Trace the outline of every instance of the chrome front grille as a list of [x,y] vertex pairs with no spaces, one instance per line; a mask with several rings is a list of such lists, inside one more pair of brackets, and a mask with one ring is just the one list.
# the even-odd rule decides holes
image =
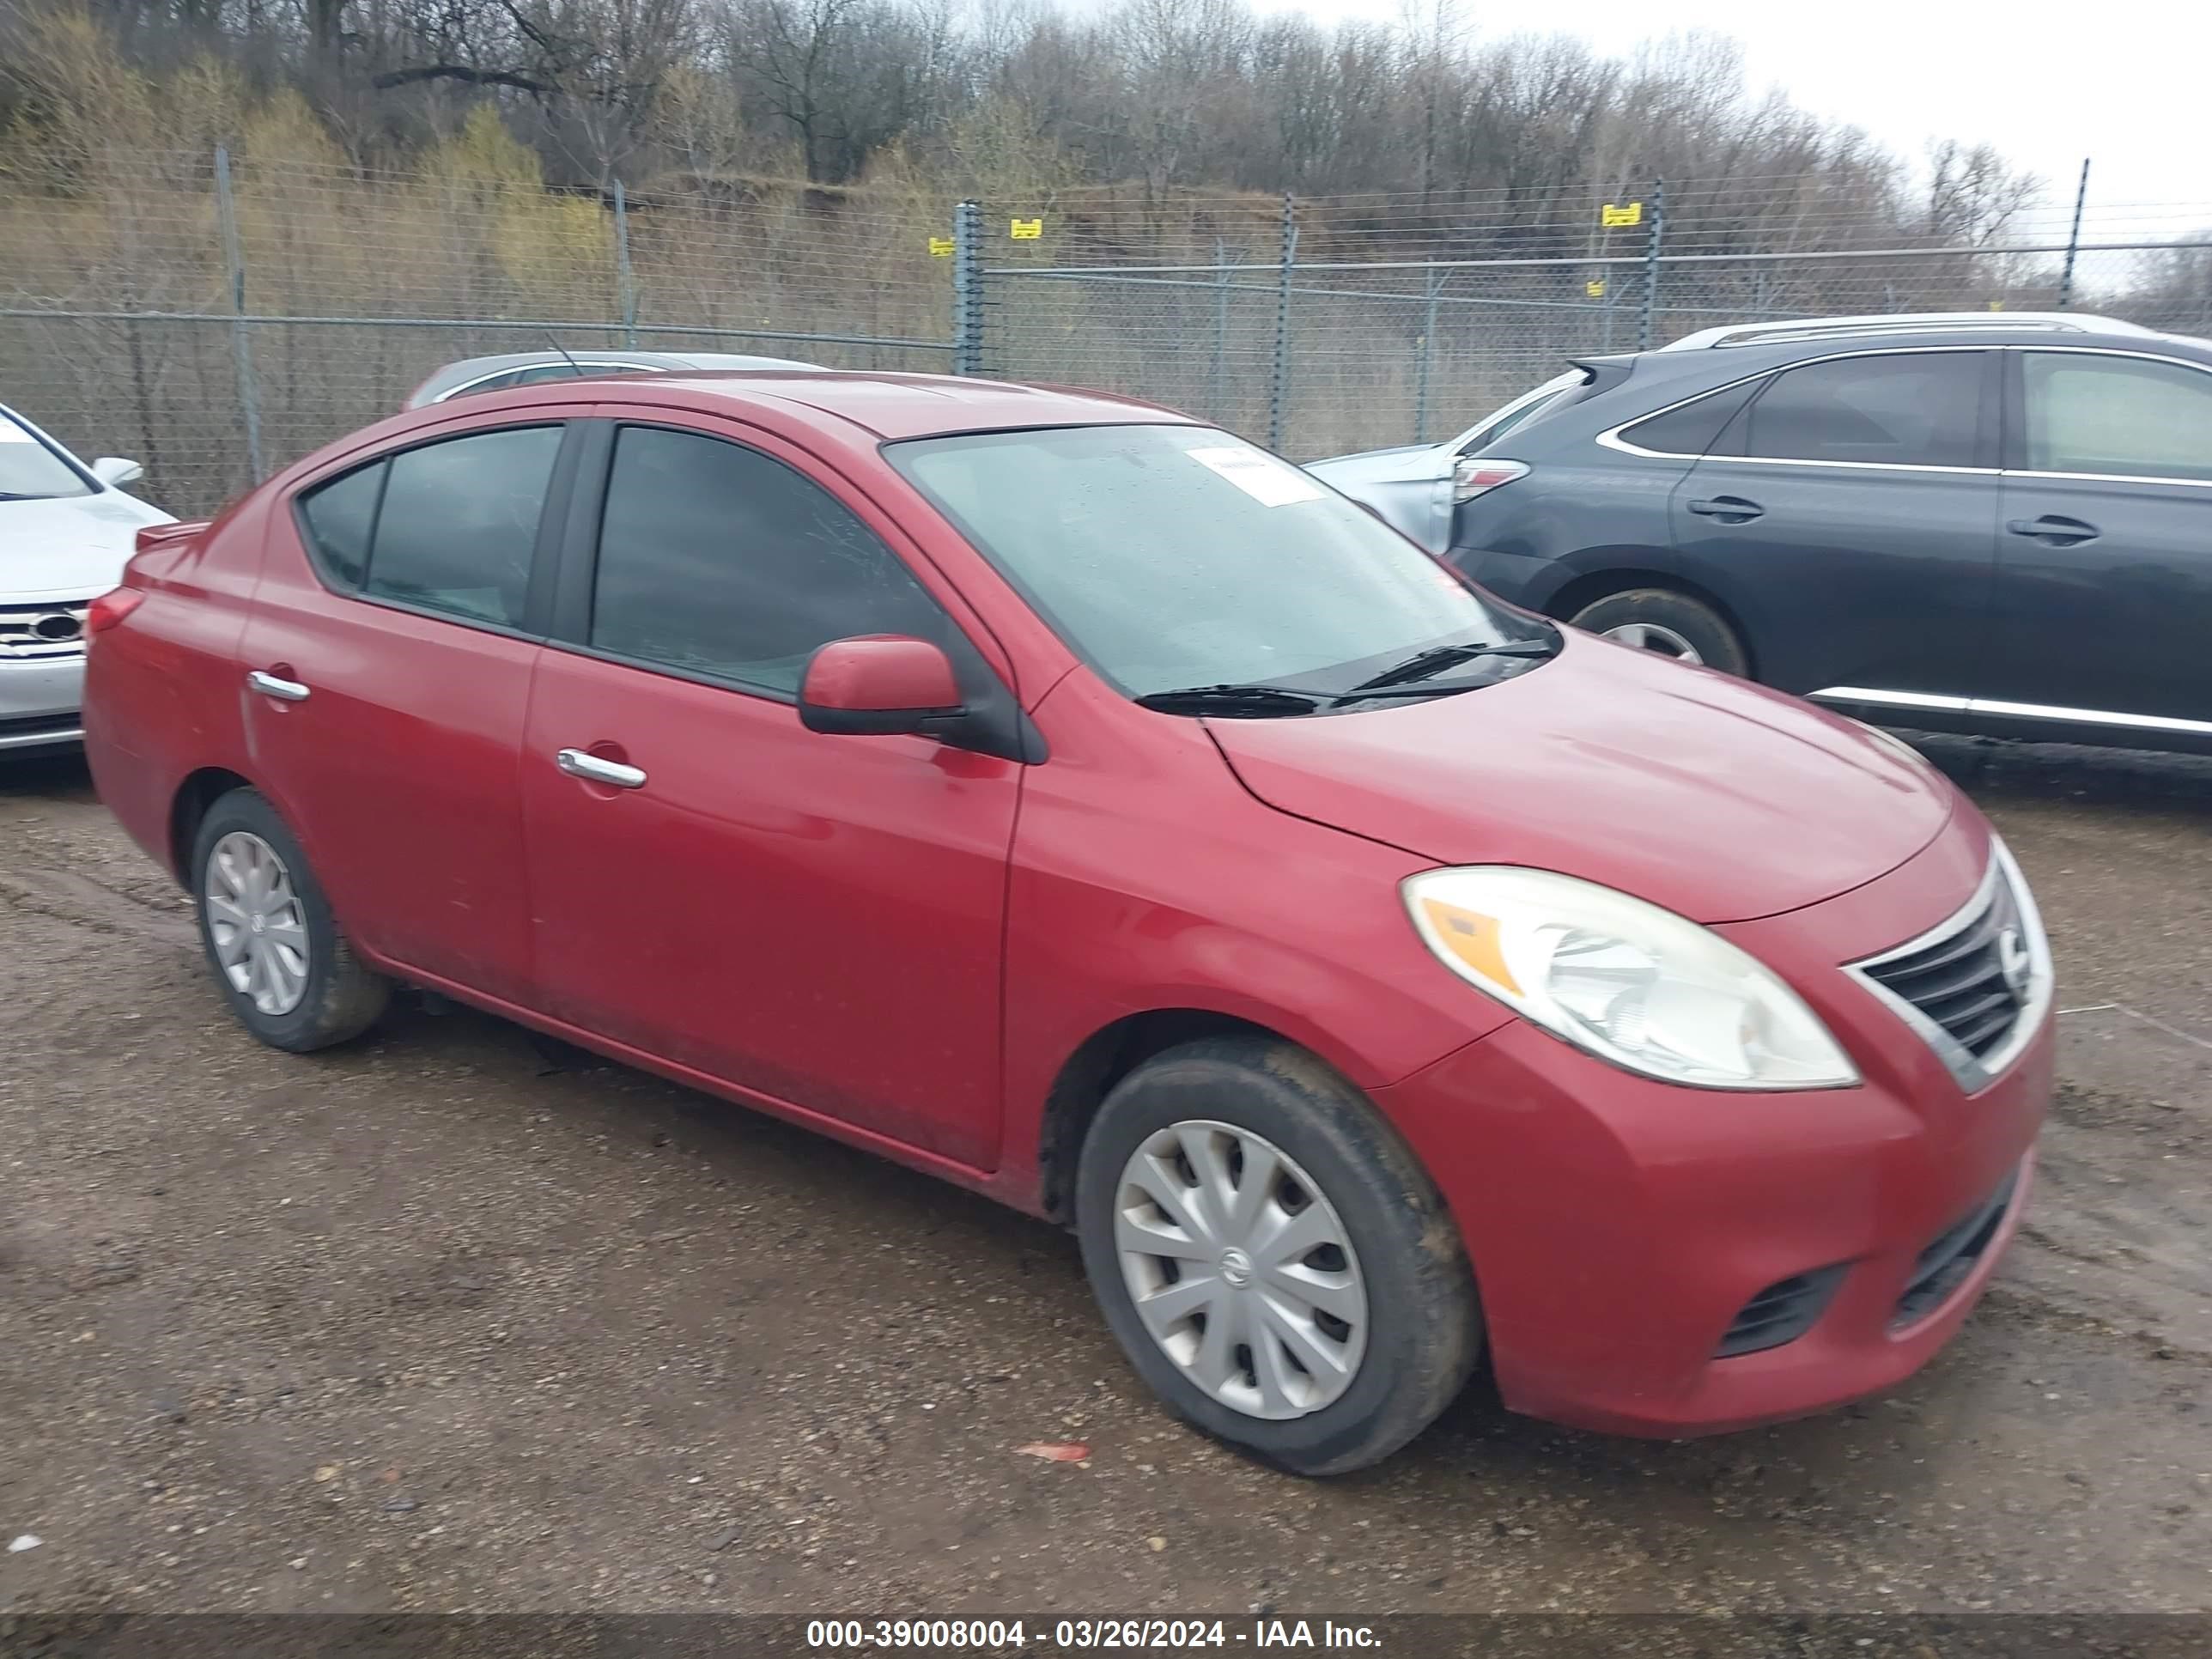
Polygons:
[[2019,871],[2001,843],[1994,843],[1991,863],[1972,900],[1931,931],[1893,950],[1850,965],[1849,971],[1889,1005],[1935,1048],[1962,1087],[1975,1092],[2001,1073],[2034,1034],[2048,1011],[2052,989],[2052,967],[2039,915]]
[[43,660],[82,657],[88,601],[69,601],[31,605],[17,604],[0,605],[0,660]]

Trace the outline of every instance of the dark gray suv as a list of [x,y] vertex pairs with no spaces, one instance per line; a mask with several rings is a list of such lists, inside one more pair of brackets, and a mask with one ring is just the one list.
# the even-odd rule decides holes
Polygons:
[[1380,452],[1314,464],[1310,470],[1391,520],[1500,597],[1620,640],[1747,676],[1877,721],[2039,739],[2212,750],[2212,344],[2094,317],[1968,315],[1832,319],[1708,331],[1651,353],[1585,360],[1446,447]]

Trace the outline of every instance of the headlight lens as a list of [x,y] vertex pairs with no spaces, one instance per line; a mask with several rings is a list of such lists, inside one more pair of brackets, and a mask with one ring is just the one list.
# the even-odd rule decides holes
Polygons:
[[1816,1016],[1789,987],[1752,957],[1706,928],[1638,898],[1574,878],[1514,866],[1434,870],[1406,879],[1401,889],[1414,926],[1437,957],[1456,974],[1556,1036],[1623,1069],[1673,1083],[1708,1089],[1796,1090],[1848,1087],[1860,1081],[1855,1067]]

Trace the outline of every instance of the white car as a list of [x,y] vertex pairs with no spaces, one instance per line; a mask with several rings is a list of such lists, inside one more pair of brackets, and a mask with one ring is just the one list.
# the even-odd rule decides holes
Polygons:
[[30,422],[0,404],[0,758],[80,743],[86,608],[91,599],[117,586],[140,526],[173,521],[169,516],[119,489],[143,476],[138,463],[109,456],[87,465]]

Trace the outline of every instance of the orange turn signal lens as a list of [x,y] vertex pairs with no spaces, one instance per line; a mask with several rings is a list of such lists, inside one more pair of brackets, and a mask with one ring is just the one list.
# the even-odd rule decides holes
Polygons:
[[1522,989],[1504,963],[1499,923],[1496,919],[1424,896],[1418,900],[1437,943],[1480,978],[1512,995],[1522,995]]

